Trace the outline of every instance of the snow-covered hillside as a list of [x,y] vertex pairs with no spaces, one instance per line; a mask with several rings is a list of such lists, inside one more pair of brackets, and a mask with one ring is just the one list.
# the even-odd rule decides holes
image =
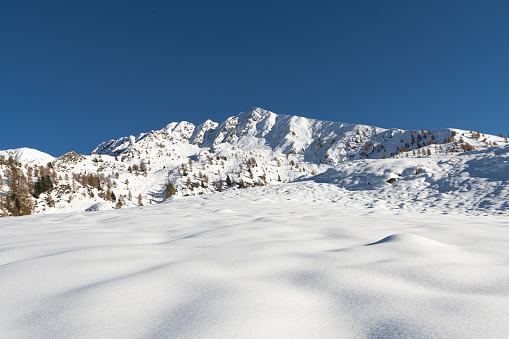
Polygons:
[[24,147],[24,148],[13,149],[9,149],[4,151],[0,151],[0,156],[7,158],[11,157],[18,162],[26,164],[35,165],[45,165],[49,162],[55,161],[54,157],[46,153],[33,149]]
[[[305,181],[282,185],[227,191],[211,195],[171,199],[157,205],[103,212],[0,218],[0,331],[2,338],[388,338],[507,338],[509,334],[507,310],[509,306],[509,237],[507,216],[464,216],[451,209],[445,214],[433,213],[432,201],[427,211],[393,210],[381,202],[352,199],[351,191],[326,183]],[[390,164],[395,173],[401,170]]]
[[328,183],[348,190],[349,199],[363,201],[367,207],[374,207],[378,205],[393,209],[410,209],[416,211],[433,211],[443,213],[482,214],[509,214],[509,144],[495,147],[457,154],[453,156],[432,156],[428,157],[376,160],[361,160],[344,164],[326,171],[309,179],[304,179],[320,183]]
[[[314,180],[331,183],[358,193],[359,198],[364,190],[375,190],[378,195],[376,199],[402,208],[406,205],[391,197],[405,197],[413,199],[415,207],[424,201],[460,208],[470,213],[491,212],[503,213],[507,211],[506,169],[507,137],[484,135],[480,132],[449,129],[411,131],[315,120],[296,116],[280,115],[257,107],[219,123],[209,120],[197,126],[185,121],[171,123],[162,129],[101,143],[88,156],[70,152],[56,159],[44,153],[28,149],[0,151],[0,174],[4,180],[0,183],[0,215],[94,211],[158,203],[175,192],[167,189],[171,183],[178,196],[203,195],[225,190],[234,190],[258,186],[279,185],[297,180]],[[484,164],[490,162],[490,168],[501,168],[499,172],[485,173]],[[467,204],[463,200],[469,193],[473,199]]]

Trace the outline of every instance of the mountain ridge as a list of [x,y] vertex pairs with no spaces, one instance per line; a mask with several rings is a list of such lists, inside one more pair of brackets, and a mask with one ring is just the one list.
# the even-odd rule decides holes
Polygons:
[[[367,201],[373,200],[371,194],[397,208],[402,204],[390,197],[396,194],[418,206],[424,200],[448,203],[467,213],[466,205],[473,204],[478,211],[495,211],[505,213],[509,208],[506,176],[507,138],[456,129],[422,130],[386,129],[372,126],[325,121],[290,115],[281,115],[259,108],[254,108],[218,123],[209,119],[197,126],[186,121],[168,123],[163,129],[100,143],[88,156],[70,152],[55,159],[49,156],[36,162],[21,158],[10,158],[17,150],[4,151],[0,159],[0,174],[3,178],[0,188],[0,215],[17,215],[15,205],[33,213],[53,213],[100,210],[150,204],[164,201],[168,197],[196,196],[229,190],[310,180],[343,188],[350,199],[357,200],[361,196]],[[442,193],[463,191],[470,186],[472,195],[468,203],[457,195],[452,201]],[[503,168],[496,173],[484,172],[481,164],[487,161],[492,169]]]
[[[151,135],[159,135],[176,143],[187,143],[203,147],[211,147],[227,143],[237,146],[252,148],[267,147],[274,149],[278,148],[280,152],[287,154],[291,153],[304,154],[306,161],[313,162],[327,162],[333,165],[343,162],[341,157],[346,157],[352,160],[361,158],[362,150],[357,146],[362,145],[366,150],[366,157],[381,158],[385,152],[387,157],[396,154],[401,150],[400,143],[393,143],[385,150],[385,143],[399,133],[399,138],[407,149],[412,150],[426,146],[421,144],[421,136],[429,142],[427,138],[428,134],[432,135],[433,139],[439,138],[438,143],[442,143],[456,131],[467,132],[462,130],[447,128],[431,131],[418,131],[418,141],[413,140],[413,131],[395,128],[388,129],[360,124],[352,124],[320,120],[290,115],[281,115],[256,107],[250,110],[228,118],[220,124],[209,120],[197,126],[185,121],[171,123],[161,130],[141,134],[137,137],[131,136],[100,143],[91,153],[116,156],[122,154],[129,153],[135,145]],[[321,150],[323,143],[331,143]],[[146,141],[142,147],[147,147]],[[373,149],[380,154],[374,154]]]

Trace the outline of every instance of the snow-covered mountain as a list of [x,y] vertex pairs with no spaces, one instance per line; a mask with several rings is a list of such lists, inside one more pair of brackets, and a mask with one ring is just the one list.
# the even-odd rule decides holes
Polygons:
[[[92,153],[116,156],[122,154],[140,154],[159,148],[165,148],[177,144],[189,144],[212,149],[216,146],[227,144],[248,151],[271,150],[276,153],[301,155],[304,161],[314,163],[326,163],[332,165],[355,159],[366,158],[376,159],[400,153],[402,146],[411,151],[418,149],[425,152],[436,144],[449,144],[448,139],[459,132],[463,135],[454,141],[459,141],[466,147],[474,147],[483,145],[479,137],[472,137],[470,132],[453,129],[445,129],[430,131],[407,131],[400,129],[386,129],[364,125],[315,120],[297,116],[281,115],[259,108],[231,117],[219,124],[209,120],[198,126],[187,122],[173,123],[160,130],[101,143]],[[484,143],[501,141],[498,137],[483,136]],[[448,145],[441,151],[449,151],[452,145]]]
[[0,149],[0,156],[7,158],[11,157],[18,162],[27,164],[38,165],[45,165],[49,162],[53,162],[56,158],[48,154],[35,149],[23,147],[23,148],[14,149],[10,149],[2,151]]
[[[292,181],[311,180],[339,186],[347,193],[356,192],[352,198],[380,201],[398,208],[407,208],[408,203],[415,207],[421,203],[439,205],[443,202],[470,213],[505,212],[509,210],[507,185],[507,138],[451,128],[436,130],[411,131],[316,120],[297,116],[281,115],[259,108],[255,108],[218,123],[208,120],[197,126],[188,122],[172,122],[162,129],[101,143],[88,156],[70,152],[56,159],[37,150],[21,149],[0,152],[0,173],[3,177],[2,196],[12,195],[12,182],[31,194],[18,194],[19,204],[36,213],[50,213],[108,209],[160,202],[173,193],[167,190],[169,183],[176,188],[176,197],[208,194],[225,190],[233,190],[256,186],[279,185]],[[13,213],[8,209],[4,200],[2,212],[5,216]],[[43,183],[43,176],[51,177]]]

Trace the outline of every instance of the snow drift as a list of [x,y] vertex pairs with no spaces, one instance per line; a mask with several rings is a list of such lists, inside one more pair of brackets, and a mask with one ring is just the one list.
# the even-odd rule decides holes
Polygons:
[[509,285],[508,223],[505,217],[420,213],[403,210],[398,212],[380,207],[369,209],[360,201],[351,201],[342,196],[344,189],[328,184],[302,182],[247,190],[228,191],[208,196],[169,200],[159,205],[113,211],[0,219],[0,332],[4,338],[34,337],[183,338],[363,338],[500,338],[509,336],[507,316]]

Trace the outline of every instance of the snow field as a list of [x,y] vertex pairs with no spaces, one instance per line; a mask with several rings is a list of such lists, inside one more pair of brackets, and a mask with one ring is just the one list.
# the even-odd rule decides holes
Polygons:
[[[290,184],[231,191],[206,196],[171,199],[162,204],[114,211],[3,218],[0,222],[0,331],[5,338],[36,337],[48,338],[87,337],[133,338],[137,337],[206,338],[339,338],[378,338],[383,337],[454,338],[509,337],[509,266],[509,223],[504,217],[436,213],[430,205],[424,214],[402,208],[392,210],[372,196],[372,201],[352,200],[352,192],[334,185],[309,181]],[[376,191],[365,190],[366,197]]]

